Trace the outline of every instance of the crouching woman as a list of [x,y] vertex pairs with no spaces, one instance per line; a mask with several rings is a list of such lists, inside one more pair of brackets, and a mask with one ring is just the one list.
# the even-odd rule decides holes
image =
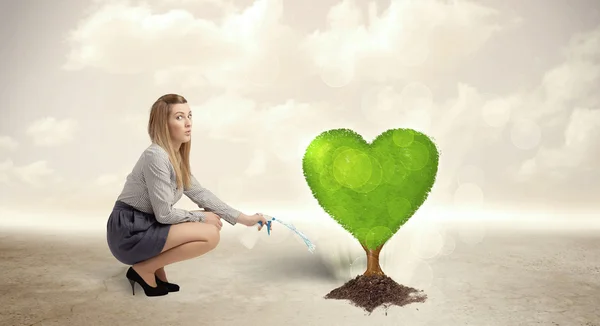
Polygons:
[[[160,296],[179,290],[179,286],[168,281],[164,267],[171,264],[200,256],[214,249],[220,242],[221,218],[233,225],[240,224],[251,227],[262,221],[258,229],[267,223],[263,214],[246,215],[219,200],[211,191],[201,186],[191,172],[189,160],[191,147],[192,129],[192,113],[186,99],[178,94],[168,94],[159,98],[151,108],[148,127],[148,132],[152,142],[142,153],[132,171],[127,177],[123,190],[117,199],[107,223],[107,240],[110,251],[117,260],[131,266],[125,275],[131,283],[133,295],[135,283],[139,284],[147,296]],[[187,211],[173,206],[184,194],[204,210]]]

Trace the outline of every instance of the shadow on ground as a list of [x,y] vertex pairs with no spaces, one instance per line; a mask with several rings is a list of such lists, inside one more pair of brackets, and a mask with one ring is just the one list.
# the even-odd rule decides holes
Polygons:
[[290,250],[286,255],[279,254],[271,255],[264,253],[257,255],[256,259],[261,261],[253,265],[248,266],[247,270],[258,280],[263,280],[266,278],[272,281],[281,281],[300,280],[334,282],[336,281],[335,275],[331,271],[317,254],[313,254],[303,251]]

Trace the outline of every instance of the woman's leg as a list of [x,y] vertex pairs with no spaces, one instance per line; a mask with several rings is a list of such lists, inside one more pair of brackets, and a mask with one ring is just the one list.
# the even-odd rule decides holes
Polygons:
[[171,226],[164,248],[159,255],[142,262],[132,265],[133,269],[151,286],[157,286],[154,277],[157,270],[167,265],[197,257],[203,255],[216,247],[220,240],[220,232],[216,226],[210,224],[194,222],[184,222],[186,223],[175,224]]
[[166,274],[166,271],[165,271],[163,266],[155,271],[155,275],[161,280],[165,282],[169,282],[168,281]]

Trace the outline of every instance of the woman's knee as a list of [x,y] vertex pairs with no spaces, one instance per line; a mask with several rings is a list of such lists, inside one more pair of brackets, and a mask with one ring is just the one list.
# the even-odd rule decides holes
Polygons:
[[220,231],[216,226],[212,225],[211,224],[207,236],[207,242],[209,245],[211,249],[212,249],[216,248],[220,241]]

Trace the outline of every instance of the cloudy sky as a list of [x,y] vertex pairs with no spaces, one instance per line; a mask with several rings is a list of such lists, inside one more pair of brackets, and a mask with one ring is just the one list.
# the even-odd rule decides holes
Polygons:
[[[318,207],[302,177],[301,158],[308,143],[322,131],[342,127],[354,129],[369,141],[388,128],[414,128],[433,137],[441,150],[439,177],[426,205],[522,209],[599,210],[600,185],[600,7],[596,0],[410,1],[323,0],[319,1],[265,0],[159,0],[137,1],[25,0],[0,2],[2,49],[0,144],[0,208],[33,211],[83,211],[108,212],[121,189],[125,178],[149,142],[146,127],[150,105],[163,93],[180,93],[189,99],[194,115],[192,167],[200,182],[230,204],[249,213],[279,208],[300,209]],[[193,207],[184,197],[179,207]]]

